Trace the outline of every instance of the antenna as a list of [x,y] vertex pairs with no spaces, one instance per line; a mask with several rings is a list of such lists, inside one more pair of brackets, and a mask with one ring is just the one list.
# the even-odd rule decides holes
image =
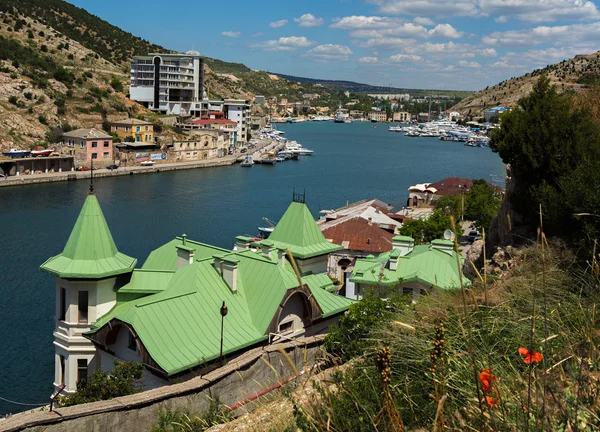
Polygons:
[[89,194],[94,194],[93,176],[93,169],[94,171],[93,164],[93,159],[91,159],[91,164],[90,177],[90,181]]
[[453,231],[449,229],[446,229],[444,233],[444,238],[445,240],[454,241],[455,235]]

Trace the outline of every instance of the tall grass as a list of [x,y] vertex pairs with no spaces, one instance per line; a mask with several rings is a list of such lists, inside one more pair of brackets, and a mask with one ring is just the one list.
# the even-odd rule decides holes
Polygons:
[[[513,259],[517,265],[507,274],[489,285],[484,278],[475,282],[469,295],[479,306],[466,308],[463,293],[440,293],[425,297],[414,307],[399,310],[391,316],[389,325],[375,328],[369,336],[373,343],[347,373],[335,375],[333,381],[319,388],[320,401],[296,409],[298,425],[302,430],[321,431],[385,431],[396,430],[379,416],[388,403],[376,359],[378,349],[390,347],[390,381],[386,384],[406,431],[420,427],[429,430],[542,430],[563,431],[600,430],[600,378],[598,348],[600,340],[599,320],[596,311],[600,296],[598,280],[592,271],[575,266],[572,254],[559,245],[548,244],[544,236],[540,236],[541,245],[517,250]],[[526,357],[517,351],[522,347],[533,353],[539,349],[544,357],[538,362],[525,363]],[[478,374],[488,370],[489,386],[475,383],[473,361]],[[433,364],[434,349],[439,354]],[[537,301],[543,302],[541,307],[534,306]],[[481,393],[486,397],[480,405]]]

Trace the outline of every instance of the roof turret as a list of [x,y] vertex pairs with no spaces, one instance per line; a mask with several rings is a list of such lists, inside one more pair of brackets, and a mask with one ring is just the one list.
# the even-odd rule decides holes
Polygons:
[[119,252],[116,246],[96,196],[91,192],[86,199],[73,229],[62,253],[49,259],[41,265],[41,269],[56,276],[67,279],[99,279],[131,272],[136,264],[137,260]]
[[305,259],[326,254],[343,249],[343,247],[327,241],[319,228],[305,203],[301,202],[292,202],[270,235],[269,240],[278,248],[290,249],[295,258]]

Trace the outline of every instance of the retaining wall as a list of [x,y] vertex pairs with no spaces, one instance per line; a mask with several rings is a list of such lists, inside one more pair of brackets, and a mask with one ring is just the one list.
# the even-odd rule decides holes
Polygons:
[[[160,410],[168,409],[200,414],[207,411],[210,405],[210,398],[218,397],[223,404],[230,406],[295,374],[288,361],[278,349],[283,349],[299,371],[316,363],[321,356],[321,347],[324,336],[316,336],[308,338],[301,338],[291,342],[256,348],[235,359],[225,366],[204,376],[196,377],[184,382],[132,395],[104,401],[56,409],[52,412],[40,410],[22,413],[0,420],[0,432],[25,431],[50,432],[62,432],[147,431],[157,424]],[[249,410],[250,404],[240,408],[236,413]]]

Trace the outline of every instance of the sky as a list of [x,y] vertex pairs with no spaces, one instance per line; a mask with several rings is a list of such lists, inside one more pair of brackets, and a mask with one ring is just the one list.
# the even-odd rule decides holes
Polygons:
[[320,79],[350,80],[375,85],[409,88],[476,90],[574,56],[600,50],[600,1],[574,0],[304,0],[300,1],[278,0],[180,0],[176,2],[149,0],[71,0],[77,5],[125,30],[166,48],[183,52],[194,49],[209,57],[245,64],[252,69]]

